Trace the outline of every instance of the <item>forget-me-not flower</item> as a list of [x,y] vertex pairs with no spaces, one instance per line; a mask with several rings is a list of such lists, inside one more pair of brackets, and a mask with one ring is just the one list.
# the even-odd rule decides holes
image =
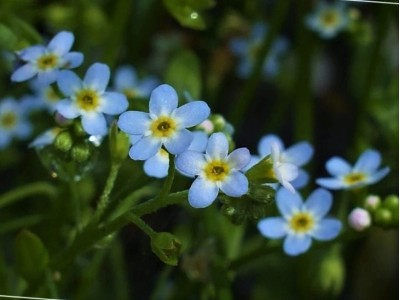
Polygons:
[[311,29],[319,33],[322,38],[332,38],[335,36],[341,31],[347,27],[350,21],[349,14],[346,5],[342,2],[339,1],[331,4],[324,1],[321,1],[318,5],[313,13],[306,17],[306,25]]
[[153,76],[149,76],[139,80],[136,71],[134,67],[130,66],[122,66],[116,69],[114,77],[114,87],[116,91],[123,93],[130,99],[139,98],[145,98],[150,96],[152,90],[159,85],[159,81]]
[[68,119],[73,119],[81,116],[83,129],[90,135],[99,136],[104,136],[107,132],[107,123],[104,114],[111,115],[117,115],[126,110],[128,106],[128,102],[124,94],[116,92],[107,92],[106,90],[110,77],[110,69],[106,64],[96,63],[89,67],[84,77],[83,82],[73,71],[61,71],[57,83],[59,88],[67,98],[60,101],[57,105],[57,111],[64,117]]
[[378,170],[381,162],[381,156],[379,152],[375,150],[369,149],[363,152],[353,167],[346,161],[339,157],[334,157],[328,160],[326,164],[326,168],[329,174],[333,176],[333,178],[320,178],[316,180],[318,184],[326,188],[334,190],[343,189],[349,189],[358,188],[378,182],[380,180],[387,175],[390,169],[387,167]]
[[[267,32],[267,26],[262,23],[256,23],[252,28],[249,37],[240,37],[232,39],[229,46],[233,54],[238,57],[239,61],[237,68],[237,75],[242,78],[247,78],[250,74],[258,52],[260,49],[262,43]],[[274,42],[263,64],[263,73],[267,76],[273,76],[278,72],[279,58],[288,48],[288,44],[287,40],[279,36]]]
[[32,80],[31,83],[31,87],[34,92],[34,99],[37,104],[37,108],[38,107],[45,109],[49,112],[52,113],[56,111],[56,108],[57,104],[61,99],[60,95],[56,92],[55,88],[51,85],[44,85],[44,86],[39,83],[38,80]]
[[303,204],[301,196],[297,193],[292,193],[284,189],[279,189],[276,194],[276,202],[278,209],[282,216],[280,217],[270,217],[262,219],[258,223],[258,228],[261,234],[265,237],[273,239],[277,239],[284,238],[283,248],[285,253],[292,256],[298,255],[307,251],[310,247],[313,239],[324,241],[330,240],[336,237],[340,232],[342,225],[340,221],[334,218],[325,217],[332,205],[332,197],[331,193],[324,189],[320,188],[313,191]]
[[32,126],[27,118],[28,111],[25,106],[24,103],[18,102],[11,98],[5,98],[0,101],[0,149],[6,148],[10,143],[14,137],[18,139],[24,139],[28,137],[32,131]]
[[197,176],[190,188],[188,199],[191,206],[197,208],[203,208],[212,204],[216,198],[220,190],[227,195],[233,197],[239,197],[248,192],[248,181],[246,177],[242,172],[243,168],[250,162],[250,154],[248,148],[240,148],[235,150],[228,155],[229,143],[224,133],[214,133],[209,138],[206,149],[204,153],[189,150],[184,152],[176,157],[176,168],[185,174]]
[[133,144],[129,152],[129,156],[134,160],[145,160],[157,154],[163,145],[169,153],[176,155],[188,149],[189,146],[193,139],[193,134],[187,128],[195,126],[205,120],[210,115],[210,107],[203,101],[194,101],[178,107],[178,96],[175,90],[169,85],[163,84],[154,89],[151,94],[149,104],[149,113],[138,111],[128,111],[123,113],[119,118],[118,125],[121,130],[130,135],[139,135],[140,139]]
[[77,67],[83,63],[83,54],[78,52],[69,52],[74,42],[74,36],[71,32],[63,31],[54,36],[53,38],[46,47],[41,45],[32,46],[17,52],[18,57],[26,63],[14,71],[11,77],[12,81],[20,82],[28,80],[37,75],[38,82],[42,85],[47,85],[56,81],[58,77],[60,69],[69,69]]

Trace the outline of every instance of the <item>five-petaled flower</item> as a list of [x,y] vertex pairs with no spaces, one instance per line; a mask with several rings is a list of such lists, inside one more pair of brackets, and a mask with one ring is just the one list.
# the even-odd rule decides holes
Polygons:
[[371,149],[366,149],[361,155],[353,167],[346,161],[339,157],[334,157],[328,160],[326,164],[326,168],[329,174],[333,176],[333,178],[320,178],[316,180],[318,184],[326,188],[334,190],[343,189],[351,189],[358,188],[375,183],[382,179],[390,170],[388,166],[379,170],[378,169],[381,162],[381,156],[379,152]]
[[126,110],[128,106],[128,102],[124,94],[113,92],[107,92],[106,88],[110,78],[110,71],[107,65],[99,63],[95,63],[88,68],[83,81],[72,71],[61,71],[57,82],[59,88],[67,98],[58,102],[57,107],[57,111],[64,117],[68,119],[73,119],[82,116],[82,125],[84,129],[88,134],[102,136],[107,133],[107,123],[104,114],[113,115],[119,114]]
[[320,188],[312,192],[303,204],[301,196],[297,193],[292,193],[284,189],[279,189],[276,195],[276,203],[282,217],[270,217],[260,220],[258,224],[258,228],[261,234],[265,237],[273,239],[284,238],[283,248],[285,253],[292,256],[298,255],[305,252],[310,248],[313,238],[317,240],[324,241],[330,240],[336,237],[339,233],[342,226],[340,221],[334,218],[329,218],[325,217],[332,205],[332,197],[331,193],[324,189]]
[[78,52],[69,52],[74,42],[74,36],[71,32],[63,31],[54,36],[53,38],[46,47],[41,45],[32,46],[17,52],[19,58],[26,63],[13,72],[11,79],[13,81],[20,82],[28,80],[37,75],[38,82],[42,85],[47,85],[56,81],[58,77],[60,69],[69,69],[77,67],[83,63],[83,54]]
[[119,117],[118,124],[120,129],[130,135],[136,135],[140,136],[137,142],[133,144],[129,152],[130,157],[134,160],[145,160],[157,154],[163,145],[169,153],[176,155],[188,149],[193,139],[193,134],[187,128],[197,125],[206,119],[210,113],[210,107],[203,101],[195,101],[185,104],[178,108],[178,96],[175,90],[167,84],[163,84],[154,89],[151,94],[149,104],[149,113],[138,111],[129,111],[125,112]]
[[205,153],[189,150],[184,152],[176,157],[176,168],[183,173],[197,177],[192,184],[189,190],[189,202],[192,207],[199,208],[203,208],[211,205],[216,198],[220,190],[227,195],[233,197],[239,197],[248,192],[248,181],[245,175],[240,171],[250,162],[250,154],[248,148],[238,148],[228,155],[229,144],[226,136],[222,133],[215,133],[210,136],[208,141]]

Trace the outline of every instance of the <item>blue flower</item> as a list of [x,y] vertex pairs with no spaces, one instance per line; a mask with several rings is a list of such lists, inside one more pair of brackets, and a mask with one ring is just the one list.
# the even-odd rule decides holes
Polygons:
[[[267,32],[267,28],[265,24],[260,23],[256,23],[252,29],[249,37],[241,37],[232,39],[229,46],[233,54],[238,57],[239,61],[237,69],[237,75],[242,78],[246,78],[249,76],[256,59],[256,56]],[[263,65],[263,73],[267,76],[274,76],[278,72],[279,62],[279,57],[288,49],[288,43],[286,39],[280,37],[275,40]]]
[[105,91],[110,78],[110,71],[108,66],[104,64],[96,63],[89,67],[82,82],[82,80],[72,71],[61,71],[57,83],[59,88],[67,98],[58,102],[57,107],[57,111],[63,116],[68,119],[74,119],[81,115],[82,121],[82,125],[84,129],[88,134],[96,136],[104,136],[107,132],[107,123],[104,114],[113,115],[119,114],[126,110],[128,106],[128,102],[124,94],[113,92],[107,92]]
[[317,240],[324,241],[330,240],[336,237],[339,233],[342,226],[340,221],[334,218],[325,218],[332,205],[332,197],[331,193],[324,189],[320,188],[311,193],[307,200],[303,203],[301,196],[297,193],[292,193],[284,189],[279,189],[276,195],[276,203],[279,211],[283,217],[271,217],[263,219],[258,222],[258,228],[261,234],[265,237],[273,239],[285,238],[283,246],[284,252],[289,255],[295,256],[305,252],[310,248],[313,238]]
[[332,38],[348,26],[350,20],[348,11],[344,3],[337,2],[330,4],[323,1],[319,3],[314,12],[306,17],[306,24],[310,29],[315,31],[319,33],[322,38]]
[[11,98],[6,98],[0,101],[0,149],[6,148],[11,142],[14,137],[18,139],[25,139],[31,134],[32,130],[32,126],[28,120],[27,115],[28,111],[24,105],[24,103],[20,103]]
[[140,139],[132,146],[129,152],[130,157],[134,160],[145,160],[156,155],[163,145],[168,152],[175,155],[179,154],[188,149],[189,146],[193,139],[193,134],[187,128],[192,127],[200,123],[206,119],[210,113],[210,107],[203,101],[195,101],[185,104],[178,108],[178,96],[175,90],[167,84],[163,84],[154,89],[151,94],[149,104],[149,113],[138,111],[128,111],[121,114],[118,121],[118,125],[121,130],[130,135],[139,135]]
[[69,69],[77,67],[83,63],[83,54],[76,52],[69,52],[74,42],[74,35],[70,32],[62,31],[53,38],[46,47],[40,45],[32,46],[18,52],[17,54],[20,59],[27,63],[15,70],[11,77],[12,81],[20,82],[28,80],[37,75],[38,81],[41,85],[48,85],[56,81],[58,77],[60,69]]
[[53,113],[57,110],[56,109],[58,103],[61,99],[52,85],[44,85],[44,86],[39,83],[38,80],[32,80],[31,83],[31,87],[34,92],[34,97],[38,107],[46,109],[48,112]]
[[135,68],[128,66],[121,66],[115,71],[114,82],[114,87],[116,91],[123,93],[130,99],[139,98],[145,98],[150,96],[151,91],[159,85],[159,80],[152,76],[149,76],[143,79],[139,80],[137,76]]
[[271,134],[261,137],[258,147],[259,156],[252,156],[251,164],[245,169],[249,169],[266,156],[271,155],[275,175],[277,180],[285,187],[294,192],[294,188],[299,188],[303,187],[307,184],[309,177],[306,171],[300,168],[301,167],[308,163],[312,156],[314,151],[311,144],[303,141],[295,144],[285,150],[283,142],[278,136]]
[[333,176],[333,178],[320,178],[315,181],[322,186],[333,190],[358,188],[378,182],[380,180],[387,175],[390,169],[388,167],[378,170],[378,168],[381,162],[381,156],[379,152],[375,150],[368,149],[363,152],[353,167],[345,160],[339,157],[334,157],[328,160],[326,164],[326,168],[329,174]]
[[197,176],[190,188],[188,199],[191,206],[197,208],[203,208],[212,204],[216,198],[220,190],[227,195],[233,197],[239,197],[248,192],[248,181],[245,175],[241,171],[250,162],[250,154],[248,148],[238,148],[228,155],[229,143],[224,133],[215,133],[210,136],[205,153],[189,150],[184,152],[176,157],[176,168],[183,173],[193,176]]

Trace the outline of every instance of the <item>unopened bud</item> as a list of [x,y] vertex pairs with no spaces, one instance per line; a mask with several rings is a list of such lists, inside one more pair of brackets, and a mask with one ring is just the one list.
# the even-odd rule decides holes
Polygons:
[[392,215],[391,211],[386,208],[378,208],[374,213],[373,218],[375,223],[380,226],[385,227],[389,227],[392,222]]
[[79,144],[75,145],[74,145],[71,150],[71,156],[74,161],[79,163],[82,162],[86,161],[89,157],[90,155],[90,151],[89,146],[82,143]]
[[365,208],[371,211],[373,211],[379,207],[381,203],[381,200],[379,196],[375,195],[369,195],[365,200],[364,207],[365,205]]
[[71,148],[73,144],[73,141],[71,136],[69,132],[65,131],[61,132],[56,136],[56,137],[54,141],[54,146],[59,150],[64,152],[68,152]]
[[158,256],[160,260],[169,265],[177,266],[178,262],[178,257],[179,257],[182,245],[180,241],[176,237],[170,233],[166,232],[161,232],[155,234],[151,239],[151,243],[152,251]]
[[350,214],[349,213],[348,221],[351,227],[357,231],[362,231],[369,227],[371,224],[371,217],[368,211],[362,208],[354,208]]

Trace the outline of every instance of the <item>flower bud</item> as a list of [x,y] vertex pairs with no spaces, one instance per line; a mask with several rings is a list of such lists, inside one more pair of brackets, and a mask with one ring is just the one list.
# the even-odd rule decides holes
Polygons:
[[392,222],[392,214],[390,210],[386,208],[380,207],[382,208],[379,208],[374,212],[373,219],[376,224],[385,228],[388,228]]
[[362,208],[354,208],[350,214],[349,213],[348,221],[351,227],[357,231],[362,231],[369,227],[371,224],[371,217],[368,211]]
[[176,237],[170,233],[166,232],[161,232],[155,234],[151,239],[151,243],[152,251],[158,256],[160,260],[169,265],[176,266],[178,263],[178,259],[182,245]]
[[90,151],[89,146],[83,143],[79,143],[79,144],[73,146],[71,150],[71,156],[74,161],[80,163],[80,162],[84,162],[88,159],[90,155]]
[[68,152],[71,148],[73,144],[73,140],[69,132],[65,131],[61,131],[56,137],[54,141],[54,146],[59,150],[64,152]]
[[370,195],[365,199],[364,206],[365,208],[370,211],[373,211],[379,207],[381,203],[381,200],[379,196],[375,195]]
[[399,209],[399,200],[398,196],[394,195],[390,195],[386,197],[383,203],[383,207],[384,207],[394,212],[394,211]]

